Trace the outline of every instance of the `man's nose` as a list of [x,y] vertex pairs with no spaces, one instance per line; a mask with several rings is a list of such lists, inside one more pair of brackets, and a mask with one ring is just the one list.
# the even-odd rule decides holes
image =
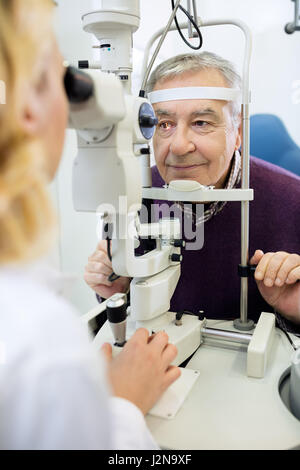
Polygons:
[[177,126],[177,127],[171,138],[170,150],[174,155],[183,156],[196,150],[196,145],[194,144],[192,136],[190,130],[182,126]]

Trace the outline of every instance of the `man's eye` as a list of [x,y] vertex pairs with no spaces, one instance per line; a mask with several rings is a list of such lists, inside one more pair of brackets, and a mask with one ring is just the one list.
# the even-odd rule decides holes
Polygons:
[[200,120],[193,122],[193,126],[194,125],[197,127],[204,127],[204,126],[209,124],[208,122]]
[[158,127],[163,130],[167,130],[171,129],[172,125],[172,123],[168,122],[160,122],[159,124],[158,122]]

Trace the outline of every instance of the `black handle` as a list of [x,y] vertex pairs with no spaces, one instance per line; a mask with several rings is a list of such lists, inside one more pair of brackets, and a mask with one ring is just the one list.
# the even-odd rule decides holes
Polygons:
[[244,266],[240,264],[238,266],[238,273],[240,277],[248,277],[252,275],[254,275],[257,265],[248,265]]

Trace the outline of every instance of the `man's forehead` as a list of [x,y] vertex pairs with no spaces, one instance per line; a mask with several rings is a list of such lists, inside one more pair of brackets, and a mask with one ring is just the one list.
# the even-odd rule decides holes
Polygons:
[[224,86],[228,86],[224,77],[219,70],[212,68],[205,68],[200,70],[191,70],[180,73],[174,76],[174,75],[163,77],[162,79],[158,80],[154,87],[154,91],[155,90],[170,88],[175,88],[178,86],[182,87],[185,86]]

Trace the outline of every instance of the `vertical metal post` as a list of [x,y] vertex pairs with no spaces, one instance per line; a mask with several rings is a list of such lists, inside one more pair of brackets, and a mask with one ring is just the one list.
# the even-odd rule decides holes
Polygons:
[[[191,5],[191,0],[187,0],[187,9],[188,13],[192,16],[196,24],[198,25],[198,21],[197,10],[196,0],[192,0],[192,8]],[[193,31],[193,25],[190,20],[189,22],[188,20],[188,37],[191,38],[197,37],[198,35],[196,31]],[[193,13],[192,11],[193,8]]]
[[193,6],[193,16],[194,20],[198,26],[198,18],[197,9],[196,0],[192,0]]
[[[250,167],[250,153],[249,149],[250,145],[249,132],[250,121],[249,120],[249,104],[247,103],[242,105],[242,164],[241,185],[242,189],[249,189],[250,181],[249,175]],[[251,330],[254,326],[254,322],[248,319],[248,277],[241,277],[240,304],[240,318],[234,321],[234,326],[240,330]],[[249,201],[241,201],[241,263],[244,267],[248,264],[249,250]]]
[[[188,21],[188,37],[191,38],[193,37],[193,29],[191,21]],[[190,15],[191,13],[191,0],[187,0],[187,10]]]
[[294,11],[294,15],[295,29],[298,28],[299,28],[300,24],[300,0],[294,0],[295,4]]

